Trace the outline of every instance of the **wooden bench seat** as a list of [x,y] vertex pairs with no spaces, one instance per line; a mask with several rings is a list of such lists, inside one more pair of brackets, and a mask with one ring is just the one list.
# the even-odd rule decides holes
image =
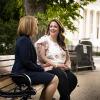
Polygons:
[[[3,77],[1,76],[9,73],[10,73],[13,65],[14,63],[15,56],[13,55],[4,55],[0,56],[0,90],[7,91],[13,91],[16,87],[15,83],[13,82],[10,76],[7,76]],[[34,88],[35,90],[36,88],[37,93],[36,94],[43,89],[44,86],[41,84],[33,86]]]

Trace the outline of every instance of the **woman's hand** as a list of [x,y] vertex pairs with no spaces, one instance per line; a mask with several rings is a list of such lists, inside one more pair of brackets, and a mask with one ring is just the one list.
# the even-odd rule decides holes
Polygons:
[[48,66],[50,67],[45,67],[44,70],[46,71],[54,69],[53,68],[53,66]]
[[70,69],[70,65],[66,64],[64,64],[64,70],[69,70]]
[[50,67],[52,65],[48,63],[46,63],[41,65],[45,68],[46,67]]
[[42,63],[42,67],[43,67],[45,71],[52,70],[53,68],[53,66],[51,64],[47,63],[43,64]]
[[66,70],[70,69],[68,65],[66,64],[57,64],[56,67],[58,67],[62,69],[62,70]]

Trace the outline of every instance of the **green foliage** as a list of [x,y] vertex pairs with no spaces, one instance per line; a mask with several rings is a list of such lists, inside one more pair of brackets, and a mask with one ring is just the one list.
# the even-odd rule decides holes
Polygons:
[[24,14],[25,16],[24,4],[24,0],[16,0],[17,4],[17,6],[16,6],[19,11],[19,17],[23,16]]
[[34,15],[37,17],[38,21],[38,34],[34,39],[34,41],[38,40],[40,37],[44,35],[47,27],[48,21],[48,16],[45,16],[47,15],[43,13],[39,13],[39,12]]
[[93,55],[96,56],[100,56],[100,52],[93,52]]
[[39,24],[43,27],[40,27],[41,31],[43,30],[44,32],[45,28],[45,24],[46,26],[47,24],[50,20],[55,18],[61,21],[64,26],[68,29],[73,32],[76,31],[77,31],[77,27],[75,26],[75,22],[79,20],[79,18],[83,18],[82,17],[80,14],[80,8],[84,9],[84,5],[85,6],[91,2],[93,2],[96,0],[82,0],[79,2],[74,2],[73,0],[69,0],[69,2],[66,2],[66,0],[52,0],[54,1],[50,0],[46,0],[49,1],[47,5],[47,9],[46,9],[45,13],[42,13],[38,12],[36,16],[38,17],[39,22],[41,22],[41,24]]
[[0,0],[0,54],[13,54],[14,52],[15,42],[17,27],[19,18],[24,15],[24,3],[23,5],[24,1],[23,3],[24,0]]
[[[76,26],[75,26],[74,22],[80,20],[78,19],[83,17],[80,15],[80,8],[83,9],[84,9],[84,5],[85,7],[88,3],[89,5],[89,2],[93,2],[96,0],[81,0],[80,3],[76,2],[72,1],[74,0],[69,0],[69,2],[66,2],[66,0],[46,0],[46,2],[49,1],[46,8],[47,8],[44,14],[44,11],[43,13],[39,12],[35,15],[38,19],[39,23],[39,35],[35,38],[37,39],[42,36],[45,32],[46,27],[48,23],[50,20],[55,18],[61,21],[64,26],[65,27],[71,31],[74,32],[74,31],[78,31]],[[66,39],[66,41],[65,39],[66,43],[70,43],[71,42]]]
[[[73,0],[33,0],[34,4],[32,5],[37,4],[35,5],[39,7],[33,7],[33,9],[37,9],[32,11],[36,11],[39,13],[35,13],[35,15],[38,19],[39,23],[39,34],[36,38],[36,39],[38,38],[45,33],[45,30],[48,23],[51,19],[56,18],[60,20],[63,24],[66,27],[70,30],[73,31],[77,31],[77,27],[75,27],[74,22],[75,21],[77,21],[80,16],[81,18],[79,11],[80,8],[84,9],[84,6],[88,4],[90,2],[97,1],[95,0],[80,0],[80,3],[73,2],[75,1]],[[14,52],[14,47],[16,35],[16,32],[19,18],[24,15],[25,15],[24,6],[24,0],[0,0],[0,32],[0,54],[13,54]],[[41,12],[43,13],[40,13],[42,9],[43,10],[45,10]],[[68,42],[67,39],[66,42]],[[30,1],[32,0],[27,0]],[[34,15],[34,12],[33,13]]]
[[52,6],[52,8],[50,5],[48,11],[47,9],[48,20],[50,20],[54,18],[55,18],[61,21],[65,27],[66,27],[70,30],[72,31],[76,31],[77,29],[77,27],[75,27],[74,22],[75,20],[76,22],[78,18],[81,17],[78,10],[79,6],[77,3],[71,6],[67,6],[67,10],[66,8],[63,8],[57,5]]
[[24,7],[23,0],[4,0],[2,3],[2,0],[0,2],[1,10],[0,11],[1,13],[0,18],[6,21],[9,21],[11,19],[19,20],[19,17],[25,14],[24,13],[23,5]]
[[18,23],[16,21],[12,20],[11,20],[8,22],[3,22],[1,19],[0,22],[0,54],[13,54],[14,52],[15,40],[16,36],[16,32],[17,30],[16,31]]

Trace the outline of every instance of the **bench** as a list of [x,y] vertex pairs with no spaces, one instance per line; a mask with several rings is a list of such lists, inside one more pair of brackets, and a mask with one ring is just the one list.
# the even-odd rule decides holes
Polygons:
[[[11,91],[11,94],[13,90],[15,93],[17,88],[18,88],[14,82],[12,80],[10,74],[11,76],[11,70],[14,63],[15,57],[14,55],[1,55],[0,58],[0,92],[2,90],[3,91],[7,91],[9,94]],[[35,98],[38,93],[40,93],[41,90],[42,92],[43,86],[41,83],[40,85],[36,85],[32,87],[36,90],[36,95],[32,96],[32,99]],[[2,99],[3,100],[2,98],[3,98],[1,93],[0,95],[0,100]]]

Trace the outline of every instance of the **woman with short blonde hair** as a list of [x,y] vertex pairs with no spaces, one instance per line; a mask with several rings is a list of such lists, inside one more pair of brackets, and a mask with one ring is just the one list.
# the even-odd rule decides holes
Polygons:
[[23,34],[22,35],[24,34],[27,35],[31,35],[30,36],[34,34],[37,34],[38,29],[37,25],[37,21],[38,22],[36,18],[32,16],[24,16],[26,17],[22,17],[19,22],[18,31],[17,29],[17,34],[19,35]]
[[41,66],[37,64],[37,56],[33,43],[32,45],[31,37],[36,35],[37,33],[37,21],[35,17],[31,16],[25,16],[20,19],[17,33],[20,36],[17,38],[16,45],[15,58],[15,62],[13,67],[12,69],[12,73],[19,74],[25,73],[26,74],[30,77],[32,84],[32,85],[39,84],[44,84],[45,87],[42,92],[40,98],[40,100],[52,100],[54,94],[57,88],[58,84],[59,81],[57,76],[44,71],[44,70]]

